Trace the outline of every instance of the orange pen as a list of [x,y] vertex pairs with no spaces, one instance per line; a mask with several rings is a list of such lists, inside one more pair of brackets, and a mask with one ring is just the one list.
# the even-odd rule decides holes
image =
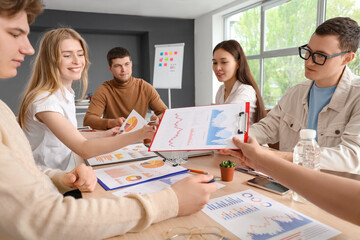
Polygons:
[[208,172],[200,170],[192,169],[188,168],[189,171],[202,174],[208,174]]

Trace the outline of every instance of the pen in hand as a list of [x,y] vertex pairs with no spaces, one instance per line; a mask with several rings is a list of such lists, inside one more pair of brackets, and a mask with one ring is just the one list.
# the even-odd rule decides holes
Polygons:
[[207,175],[208,173],[208,172],[200,170],[192,169],[188,168],[189,171],[192,172],[203,174]]

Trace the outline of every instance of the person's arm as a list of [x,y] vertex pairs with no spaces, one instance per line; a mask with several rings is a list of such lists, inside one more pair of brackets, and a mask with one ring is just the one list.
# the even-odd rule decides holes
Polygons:
[[276,151],[277,150],[273,151],[273,154],[277,155],[277,157],[281,158],[290,162],[293,162],[293,152],[288,152]]
[[90,139],[101,138],[105,137],[109,137],[114,136],[121,133],[120,131],[120,127],[115,127],[105,131],[87,132],[80,131],[80,132],[85,138],[89,140]]
[[162,115],[167,107],[161,99],[159,94],[157,93],[156,89],[149,84],[147,82],[147,86],[149,93],[149,106],[160,119],[162,117],[159,115]]
[[276,106],[268,112],[267,116],[256,123],[250,126],[249,131],[249,135],[255,138],[261,144],[269,144],[269,143],[273,144],[279,142],[280,136],[280,122],[286,110],[283,110],[289,107],[289,102],[291,97],[293,93],[293,89],[287,90]]
[[92,97],[88,108],[83,121],[83,125],[85,126],[89,126],[95,129],[104,130],[108,129],[108,119],[105,119],[101,118],[105,110],[107,99],[106,101],[105,88],[101,84]]
[[155,128],[147,125],[140,129],[126,134],[121,134],[116,136],[103,138],[87,139],[61,114],[57,112],[52,112],[48,111],[46,112],[40,112],[36,114],[36,117],[50,129],[58,139],[74,152],[80,156],[85,159],[98,155],[110,152],[136,142],[141,141],[144,139],[152,139],[155,132]]
[[255,139],[250,137],[248,143],[243,143],[237,138],[233,139],[235,145],[242,149],[239,151],[234,151],[226,150],[225,152],[229,153],[233,156],[237,157],[240,161],[245,163],[252,168],[262,172],[268,175],[280,183],[297,192],[308,200],[329,212],[339,217],[358,225],[360,225],[360,182],[355,180],[340,177],[320,172],[291,163],[280,158],[272,151],[266,150],[259,146]]
[[[56,239],[60,236],[64,239],[102,239],[130,232],[136,232],[144,230],[152,224],[177,216],[191,214],[201,210],[208,201],[210,193],[216,190],[216,183],[206,183],[212,176],[199,175],[180,181],[173,186],[156,193],[142,195],[134,194],[125,197],[93,199],[77,199],[70,197],[64,197],[50,184],[47,176],[38,172],[30,155],[27,159],[17,160],[18,156],[27,157],[19,154],[13,155],[10,149],[0,144],[0,192],[0,206],[2,231],[0,235],[10,239]],[[27,167],[23,166],[26,161]]]
[[[321,155],[320,168],[323,169],[338,170],[336,171],[350,172],[358,174],[360,173],[360,129],[359,125],[360,121],[360,103],[351,110],[352,114],[350,118],[343,131],[341,138],[341,142],[337,145],[333,147],[321,147]],[[329,138],[333,138],[331,135]]]
[[120,118],[112,119],[107,119],[107,128],[121,127],[123,123],[124,123],[126,119],[123,117],[118,117]]
[[71,190],[75,188],[79,189],[82,192],[92,192],[95,188],[97,181],[97,179],[92,167],[86,165],[83,163],[74,168],[71,172],[65,172],[58,169],[50,169],[52,168],[43,169],[42,172],[48,176],[52,181],[57,188],[59,192],[64,193]]

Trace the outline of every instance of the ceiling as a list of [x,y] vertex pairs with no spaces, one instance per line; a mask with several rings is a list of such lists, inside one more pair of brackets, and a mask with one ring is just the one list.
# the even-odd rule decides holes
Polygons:
[[242,2],[238,0],[43,0],[46,9],[61,10],[74,11],[117,14],[134,15],[144,16],[159,17],[181,18],[190,19],[194,19],[202,15],[236,1]]

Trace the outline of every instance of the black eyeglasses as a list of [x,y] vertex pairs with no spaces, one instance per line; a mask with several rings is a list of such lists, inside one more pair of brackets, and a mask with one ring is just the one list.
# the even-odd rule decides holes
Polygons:
[[320,53],[313,53],[307,48],[307,44],[303,45],[298,48],[299,52],[299,55],[302,59],[307,60],[311,57],[312,57],[313,62],[318,65],[324,65],[327,59],[336,57],[350,52],[352,51],[347,51],[332,55],[328,56],[325,55]]

